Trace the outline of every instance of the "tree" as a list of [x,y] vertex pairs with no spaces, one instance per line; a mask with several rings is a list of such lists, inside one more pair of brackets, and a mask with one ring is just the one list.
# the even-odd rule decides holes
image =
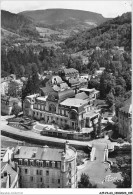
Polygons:
[[99,90],[100,84],[98,80],[97,79],[93,79],[93,77],[88,83],[88,87],[89,89],[94,88],[98,90]]
[[22,109],[19,105],[15,103],[13,106],[12,110],[12,114],[13,114],[17,117],[20,111],[21,113]]
[[114,100],[114,95],[111,93],[109,93],[106,98],[106,102],[109,106],[110,107],[114,104],[115,98]]
[[92,138],[96,138],[97,134],[97,128],[95,122],[94,124],[94,120],[92,120],[93,132],[92,130],[91,136]]
[[98,137],[101,133],[101,121],[102,119],[101,114],[98,119],[98,122],[97,133]]
[[[117,185],[117,188],[130,188],[132,187],[132,183],[131,172],[132,174],[131,165],[131,154],[128,154],[128,155],[120,157],[120,156],[116,158],[116,163],[117,167],[115,171],[116,172],[121,172],[122,178],[122,180],[119,180],[114,183]],[[113,172],[113,169],[112,170]]]
[[8,86],[8,95],[13,97],[17,97],[19,94],[19,84],[17,82],[13,81],[11,81]]
[[90,184],[92,183],[88,180],[90,179],[89,176],[84,173],[82,173],[80,180],[78,183],[78,188],[97,188],[97,185],[96,185]]

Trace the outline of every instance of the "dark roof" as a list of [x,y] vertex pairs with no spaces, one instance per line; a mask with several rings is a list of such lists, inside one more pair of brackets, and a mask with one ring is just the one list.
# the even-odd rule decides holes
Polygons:
[[84,100],[89,98],[89,96],[84,92],[82,92],[77,94],[76,93],[75,98]]
[[75,95],[74,90],[70,89],[66,89],[68,90],[60,91],[59,90],[58,96],[59,100],[63,101],[64,100],[71,97],[75,97]]
[[65,74],[65,75],[73,73],[78,73],[78,70],[77,70],[73,68],[68,68],[70,69],[65,69],[63,70]]
[[51,86],[47,87],[49,86],[45,87],[40,88],[40,89],[43,93],[44,94],[54,91],[54,90]]
[[[21,145],[19,154],[15,154],[14,157],[14,158],[27,159],[43,160],[54,161],[61,161],[61,157],[63,152],[64,152],[64,149],[50,148],[47,146],[42,147],[44,148],[38,147],[32,147],[22,146]],[[66,158],[68,159],[72,157],[75,153],[74,150],[70,149],[69,149],[66,154]],[[19,146],[17,146],[15,150],[17,151]],[[36,154],[34,158],[33,154],[36,153]]]

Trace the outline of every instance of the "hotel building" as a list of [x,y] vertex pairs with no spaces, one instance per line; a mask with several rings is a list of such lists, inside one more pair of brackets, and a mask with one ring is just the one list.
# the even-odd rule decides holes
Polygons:
[[77,186],[77,174],[76,161],[77,153],[75,149],[73,147],[69,146],[68,142],[65,143],[65,149],[49,148],[48,146],[40,147],[17,146],[14,152],[14,161],[17,163],[20,170],[20,178],[19,183],[21,188],[76,188]]

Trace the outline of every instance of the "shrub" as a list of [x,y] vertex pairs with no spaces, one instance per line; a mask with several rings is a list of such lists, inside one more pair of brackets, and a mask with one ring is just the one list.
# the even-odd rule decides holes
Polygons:
[[68,124],[65,124],[63,128],[65,130],[69,130],[70,128]]
[[124,141],[122,138],[118,138],[117,141],[117,143],[121,144],[125,142]]

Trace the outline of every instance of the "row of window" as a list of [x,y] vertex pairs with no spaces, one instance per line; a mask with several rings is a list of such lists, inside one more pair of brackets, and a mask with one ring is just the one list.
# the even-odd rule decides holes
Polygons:
[[[43,175],[43,172],[44,170],[36,170],[36,175]],[[29,170],[28,169],[24,169],[24,173],[27,174],[29,173]],[[49,170],[46,170],[46,176],[49,176]],[[20,169],[21,170],[21,169]],[[20,172],[21,172],[21,171]]]
[[24,159],[26,160],[22,159],[19,159],[18,163],[19,165],[32,166],[47,167],[56,168],[60,168],[61,166],[61,162],[55,161],[44,161],[34,160]]
[[[38,113],[40,112],[34,112],[34,115],[35,117],[35,113],[37,114],[36,115],[40,117],[40,118],[44,118],[44,117],[43,113]],[[57,121],[60,120],[61,122],[65,121],[63,122],[67,123],[67,120],[66,119],[58,118],[58,116],[55,120]],[[51,121],[53,121],[54,119],[51,115]],[[49,117],[48,115],[46,120],[49,121]]]

